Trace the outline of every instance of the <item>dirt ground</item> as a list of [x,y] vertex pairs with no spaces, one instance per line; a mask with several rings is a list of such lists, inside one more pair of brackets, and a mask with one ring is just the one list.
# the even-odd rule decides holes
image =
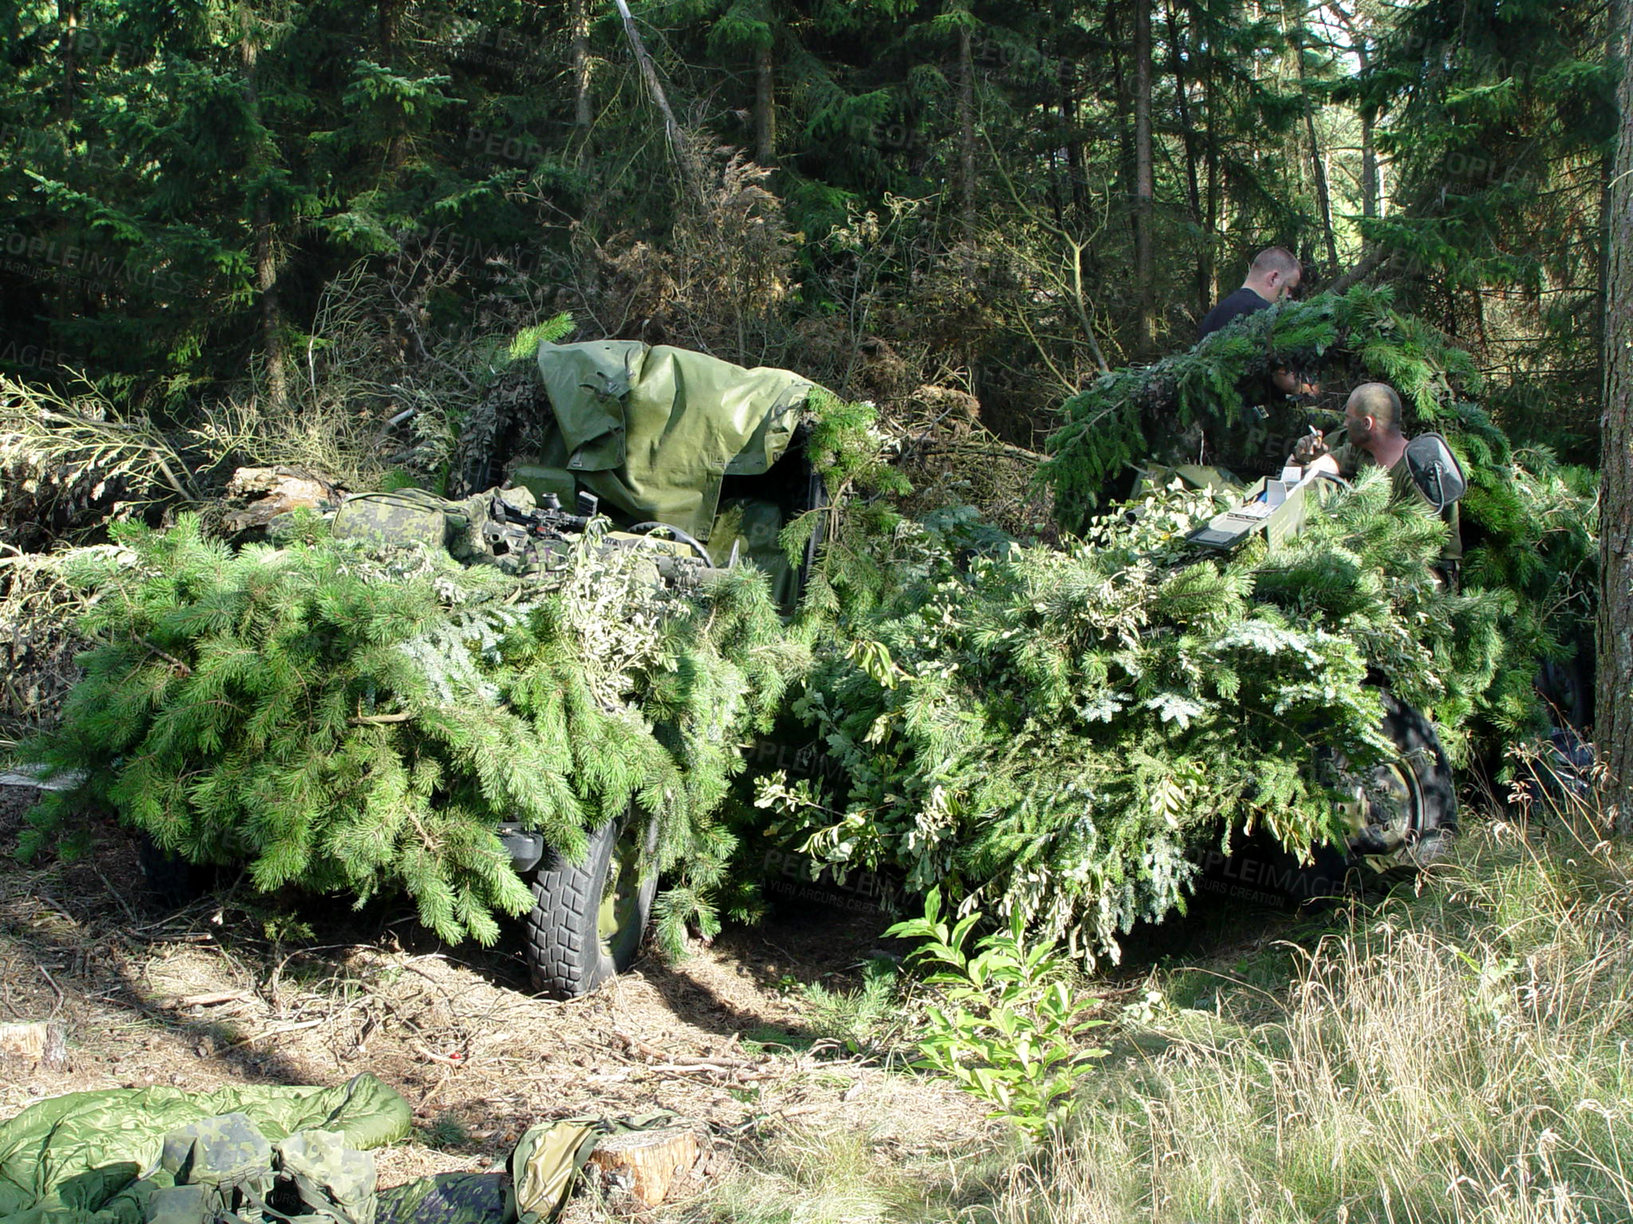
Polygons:
[[888,920],[869,906],[790,905],[758,929],[733,931],[673,965],[648,955],[611,985],[582,1000],[555,1003],[532,994],[521,957],[519,923],[492,949],[439,946],[417,926],[409,909],[301,911],[307,931],[279,931],[289,923],[239,888],[167,916],[146,906],[132,839],[111,822],[97,828],[95,849],[79,862],[20,867],[11,856],[32,791],[0,787],[0,1022],[55,1019],[67,1030],[68,1064],[57,1069],[0,1061],[0,1120],[42,1098],[80,1090],[167,1084],[190,1090],[242,1083],[335,1085],[366,1069],[404,1094],[415,1111],[414,1139],[376,1155],[384,1187],[427,1173],[500,1167],[516,1137],[537,1121],[580,1115],[619,1117],[666,1108],[708,1130],[714,1157],[701,1167],[713,1175],[783,1129],[842,1125],[868,1134],[881,1159],[967,1150],[995,1132],[977,1103],[882,1056],[852,1053],[814,1028],[797,984],[852,985]]

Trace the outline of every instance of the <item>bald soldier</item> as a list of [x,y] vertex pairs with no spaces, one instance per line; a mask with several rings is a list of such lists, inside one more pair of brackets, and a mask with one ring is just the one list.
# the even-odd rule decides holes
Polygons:
[[[1414,480],[1404,457],[1409,440],[1402,431],[1402,403],[1393,388],[1379,381],[1357,385],[1345,403],[1343,425],[1345,441],[1309,464],[1313,470],[1327,470],[1350,480],[1368,466],[1382,467],[1388,472],[1393,488],[1393,501],[1414,500],[1434,508]],[[1441,567],[1454,583],[1461,556],[1460,521],[1455,501],[1439,512],[1448,526],[1448,539],[1441,553]],[[1338,436],[1336,431],[1325,441],[1332,442]]]

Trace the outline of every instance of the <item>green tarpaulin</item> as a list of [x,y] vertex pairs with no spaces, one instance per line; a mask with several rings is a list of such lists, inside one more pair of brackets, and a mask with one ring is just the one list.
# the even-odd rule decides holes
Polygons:
[[41,1101],[0,1126],[0,1220],[15,1224],[137,1224],[145,1219],[145,1201],[156,1183],[140,1180],[157,1169],[163,1137],[176,1128],[201,1119],[234,1112],[246,1114],[266,1138],[276,1140],[300,1130],[321,1129],[338,1133],[349,1147],[362,1150],[395,1142],[407,1135],[412,1121],[409,1106],[400,1095],[371,1075],[363,1074],[335,1088],[244,1086],[199,1093],[164,1087],[81,1092]]
[[550,452],[516,469],[514,479],[541,494],[552,491],[568,500],[576,482],[630,517],[670,523],[705,541],[710,537],[724,476],[764,474],[785,452],[814,384],[789,371],[769,368],[746,369],[704,354],[634,341],[599,341],[562,345],[542,343],[537,358],[558,428]]

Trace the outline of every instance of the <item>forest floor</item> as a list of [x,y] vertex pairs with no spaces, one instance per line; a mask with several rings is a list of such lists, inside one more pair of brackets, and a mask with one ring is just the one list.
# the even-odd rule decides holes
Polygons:
[[778,1132],[816,1127],[866,1132],[874,1159],[898,1163],[966,1150],[998,1133],[979,1106],[947,1084],[907,1071],[900,1056],[855,1052],[811,1020],[809,983],[840,993],[855,986],[889,919],[875,906],[793,903],[754,929],[735,929],[673,964],[648,954],[629,972],[587,998],[562,1003],[538,997],[529,989],[517,922],[494,949],[439,946],[403,908],[303,910],[302,929],[255,904],[246,888],[230,889],[168,916],[147,906],[132,836],[110,821],[96,828],[92,851],[77,862],[21,867],[11,855],[32,791],[0,789],[0,1023],[53,1018],[66,1028],[67,1066],[7,1072],[0,1080],[0,1120],[45,1097],[82,1090],[165,1085],[204,1091],[232,1084],[331,1085],[366,1069],[402,1093],[414,1109],[412,1139],[376,1154],[383,1186],[428,1173],[501,1167],[516,1138],[536,1121],[580,1115],[616,1118],[665,1108],[707,1129],[715,1157],[700,1168],[712,1177]]
[[[761,926],[732,930],[672,964],[651,955],[584,1000],[552,1003],[530,992],[516,924],[492,950],[437,945],[404,907],[270,909],[232,886],[175,915],[147,908],[130,836],[110,822],[94,828],[93,850],[75,861],[20,866],[12,856],[28,797],[0,787],[0,1022],[54,1019],[67,1031],[66,1066],[0,1065],[0,1120],[43,1098],[78,1090],[165,1085],[196,1091],[237,1084],[335,1085],[368,1070],[402,1093],[414,1109],[412,1136],[375,1156],[385,1187],[430,1173],[501,1168],[517,1136],[536,1122],[585,1115],[613,1119],[667,1108],[707,1135],[706,1156],[648,1219],[675,1224],[893,1224],[1199,1221],[1305,1224],[1313,1219],[1622,1220],[1633,1218],[1633,1179],[1622,1146],[1632,1109],[1633,867],[1625,842],[1594,840],[1604,821],[1521,823],[1471,813],[1451,858],[1420,886],[1300,916],[1199,892],[1186,916],[1130,935],[1122,962],[1083,981],[1100,1006],[1108,1055],[1079,1095],[1082,1108],[1062,1142],[1030,1150],[977,1102],[907,1065],[921,990],[862,970],[884,950],[888,917],[860,893],[823,899],[796,888]],[[563,1215],[566,1224],[619,1219],[618,1205],[580,1192]]]

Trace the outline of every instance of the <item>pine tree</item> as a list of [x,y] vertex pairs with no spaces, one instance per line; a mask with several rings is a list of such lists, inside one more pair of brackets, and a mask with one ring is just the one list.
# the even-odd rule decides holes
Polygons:
[[516,820],[568,855],[584,853],[585,833],[635,805],[661,819],[655,869],[681,868],[719,844],[715,818],[747,735],[767,726],[802,653],[783,633],[761,574],[739,570],[692,597],[659,589],[637,553],[583,545],[548,583],[409,549],[382,552],[330,537],[319,522],[286,547],[251,546],[232,554],[187,516],[168,532],[127,525],[116,533],[120,548],[83,554],[78,580],[99,593],[81,628],[95,644],[58,726],[30,744],[30,755],[56,772],[83,772],[84,783],[41,811],[30,847],[39,848],[89,802],[108,806],[167,850],[196,862],[245,863],[255,887],[269,892],[288,884],[351,896],[359,905],[380,892],[402,890],[415,900],[422,922],[444,938],[495,939],[497,914],[522,912],[533,903],[494,833],[500,820]]

